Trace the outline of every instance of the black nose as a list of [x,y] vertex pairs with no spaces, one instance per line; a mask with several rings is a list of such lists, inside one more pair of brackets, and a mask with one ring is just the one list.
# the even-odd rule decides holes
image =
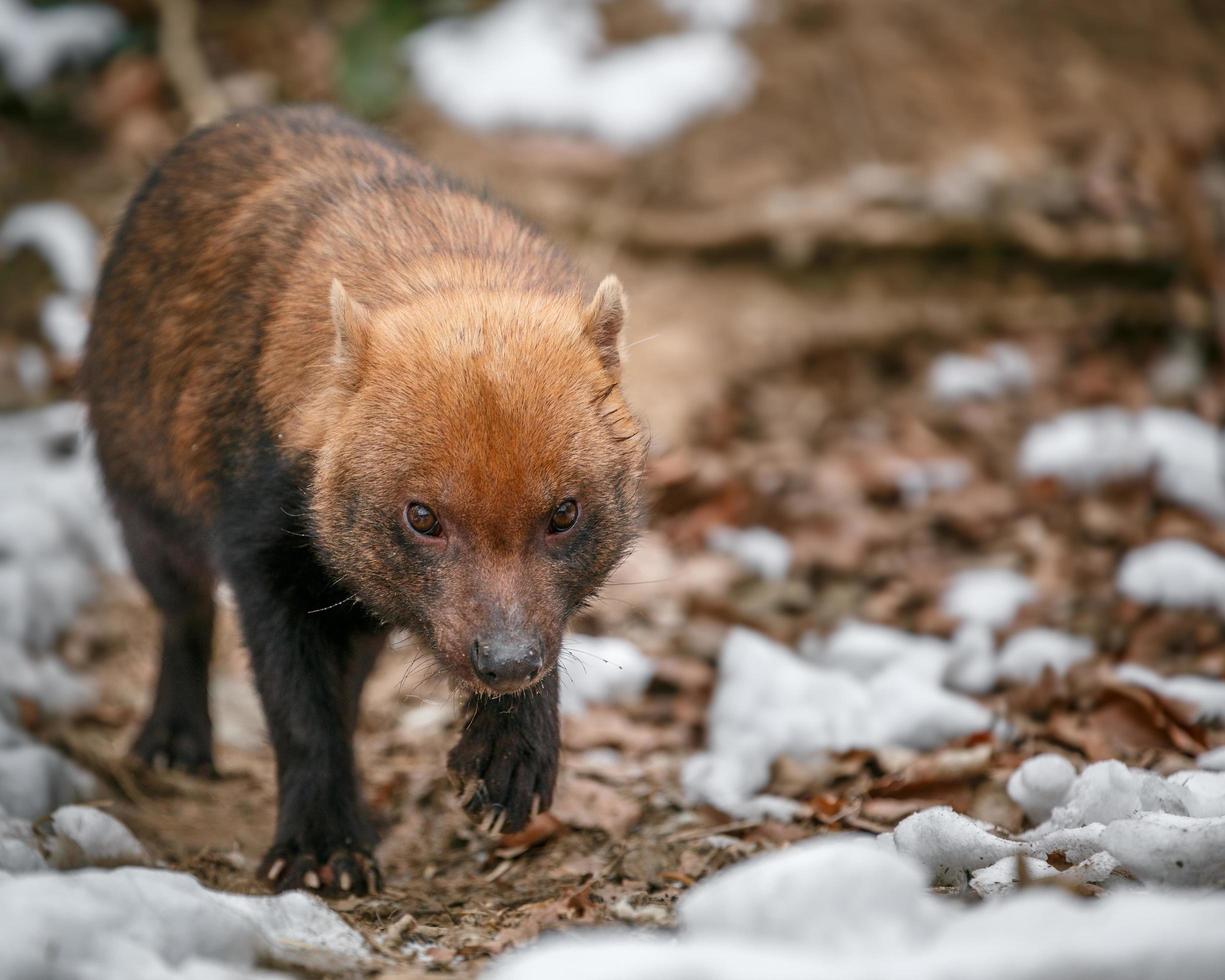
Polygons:
[[516,637],[494,636],[484,639],[474,640],[470,650],[470,659],[474,670],[479,679],[491,688],[498,691],[516,691],[537,678],[541,670],[543,662],[539,643]]

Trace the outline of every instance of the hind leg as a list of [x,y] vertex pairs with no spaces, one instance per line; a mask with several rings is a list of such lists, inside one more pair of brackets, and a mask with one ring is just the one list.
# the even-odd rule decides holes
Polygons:
[[132,748],[134,756],[153,766],[167,766],[204,775],[213,775],[212,728],[208,704],[208,677],[213,638],[213,577],[204,558],[183,538],[169,533],[141,514],[120,506],[118,512],[133,569],[163,617],[161,663],[151,712]]

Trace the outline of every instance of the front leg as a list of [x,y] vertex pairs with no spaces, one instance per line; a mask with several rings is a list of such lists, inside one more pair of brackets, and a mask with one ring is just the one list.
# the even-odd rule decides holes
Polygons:
[[536,812],[550,808],[557,776],[560,745],[558,710],[558,676],[555,669],[531,689],[497,697],[475,693],[466,704],[464,732],[448,757],[448,767],[458,787],[465,811],[492,833],[519,831]]
[[359,796],[358,779],[351,741],[357,702],[371,649],[377,645],[379,630],[348,602],[328,608],[335,598],[315,588],[323,573],[299,549],[289,564],[276,551],[235,563],[230,573],[276,758],[278,811],[275,840],[258,873],[278,891],[303,887],[330,894],[365,894],[380,888],[379,872],[372,853],[377,839]]

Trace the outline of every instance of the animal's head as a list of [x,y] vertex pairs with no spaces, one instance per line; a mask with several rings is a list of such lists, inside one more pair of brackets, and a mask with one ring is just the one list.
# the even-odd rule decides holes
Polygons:
[[531,685],[555,667],[566,622],[592,595],[628,550],[638,528],[645,439],[619,388],[626,301],[619,280],[609,276],[586,305],[581,296],[489,292],[433,294],[405,309],[367,309],[334,282],[330,301],[336,334],[334,411],[317,457],[312,509],[318,539],[334,565],[366,604],[389,623],[411,627],[428,642],[452,678],[472,689],[501,694]]

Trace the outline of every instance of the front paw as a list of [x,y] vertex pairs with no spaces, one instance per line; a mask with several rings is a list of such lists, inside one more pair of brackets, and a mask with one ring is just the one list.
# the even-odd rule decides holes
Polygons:
[[448,756],[448,769],[457,788],[464,811],[487,832],[493,834],[514,832],[522,829],[533,816],[551,806],[558,768],[559,746],[555,709],[524,710],[522,704],[512,704],[510,698],[482,699],[471,708],[473,714],[460,739]]

